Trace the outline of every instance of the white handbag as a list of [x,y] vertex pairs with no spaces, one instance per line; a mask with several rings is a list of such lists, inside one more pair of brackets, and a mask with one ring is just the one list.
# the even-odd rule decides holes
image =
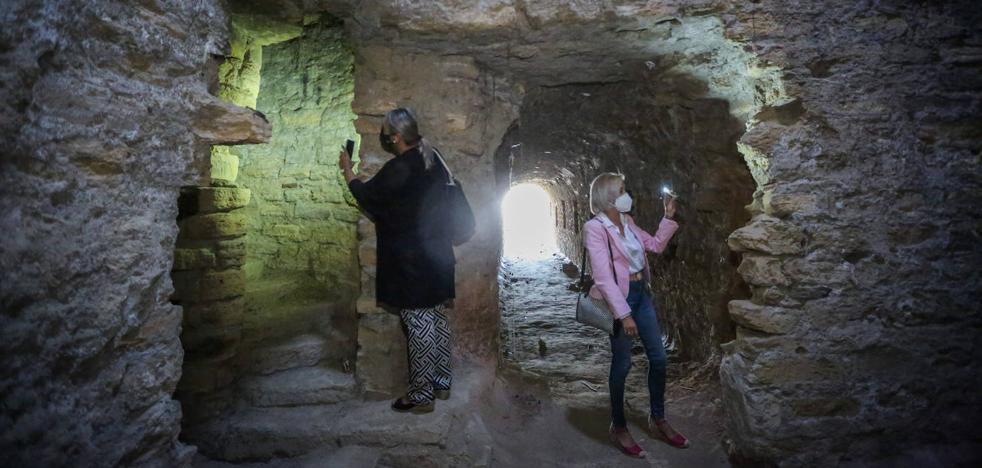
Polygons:
[[[588,276],[585,271],[587,251],[584,247],[583,254],[583,260],[581,266],[581,275],[579,283],[577,287],[578,291],[578,296],[576,308],[576,320],[581,323],[598,328],[612,335],[614,331],[614,316],[605,300],[592,297],[589,293],[593,283],[592,277]],[[608,239],[608,250],[611,262],[611,267],[615,283],[617,283],[616,272],[613,265],[613,259],[609,233],[607,233]]]

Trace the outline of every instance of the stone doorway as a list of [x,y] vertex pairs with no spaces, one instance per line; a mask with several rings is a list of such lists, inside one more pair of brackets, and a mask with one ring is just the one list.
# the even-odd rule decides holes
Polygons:
[[207,435],[200,435],[199,426],[247,409],[334,403],[355,396],[354,366],[357,322],[355,304],[360,287],[357,247],[357,222],[360,217],[337,170],[338,151],[346,138],[359,139],[353,125],[353,54],[346,41],[342,23],[328,15],[309,16],[290,23],[244,13],[230,15],[231,53],[218,68],[218,95],[227,102],[262,112],[274,128],[266,145],[211,147],[207,186],[185,187],[181,192],[178,239],[173,276],[176,291],[173,300],[184,307],[182,341],[185,350],[184,371],[176,393],[184,409],[183,438],[207,455],[218,455],[220,450]]

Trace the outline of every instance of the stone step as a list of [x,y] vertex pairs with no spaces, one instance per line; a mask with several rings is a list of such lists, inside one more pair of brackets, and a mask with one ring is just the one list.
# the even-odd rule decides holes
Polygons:
[[[242,324],[242,342],[247,346],[260,346],[267,342],[273,342],[286,339],[298,335],[308,333],[316,329],[317,324],[329,319],[346,306],[342,303],[335,301],[313,301],[285,300],[273,305],[260,306],[248,301]],[[353,306],[349,306],[351,316],[354,317]]]
[[444,449],[453,417],[452,412],[439,409],[431,413],[418,415],[398,413],[391,410],[388,401],[358,403],[350,402],[344,405],[319,405],[288,407],[243,408],[229,415],[186,430],[189,441],[193,439],[203,454],[213,459],[229,461],[250,461],[294,457],[327,447],[355,445],[385,449],[418,447],[436,450]]
[[272,346],[260,348],[251,352],[252,357],[245,366],[246,374],[257,374],[266,375],[281,371],[295,368],[310,367],[315,365],[323,359],[327,351],[327,342],[325,338],[314,334],[304,334]]
[[326,467],[361,468],[374,468],[378,466],[381,453],[376,447],[348,446],[339,448],[329,447],[316,450],[298,457],[282,459],[275,459],[263,462],[239,463],[212,460],[199,454],[194,460],[193,464],[194,468],[322,468]]
[[354,398],[357,393],[357,385],[353,375],[322,367],[315,366],[290,369],[267,375],[245,377],[240,384],[242,393],[251,404],[262,407],[331,404]]

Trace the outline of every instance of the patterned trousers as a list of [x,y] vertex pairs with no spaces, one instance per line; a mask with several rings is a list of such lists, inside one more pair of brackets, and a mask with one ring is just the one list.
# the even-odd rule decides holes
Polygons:
[[414,309],[402,309],[399,313],[407,329],[408,339],[409,374],[409,390],[407,394],[409,401],[415,404],[428,404],[434,400],[434,390],[449,390],[452,382],[451,355],[451,335],[447,316],[443,304],[434,307]]

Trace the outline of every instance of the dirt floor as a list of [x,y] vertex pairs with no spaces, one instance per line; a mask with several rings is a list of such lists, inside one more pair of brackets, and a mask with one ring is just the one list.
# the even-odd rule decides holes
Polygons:
[[504,259],[501,270],[502,348],[504,369],[500,372],[491,395],[493,400],[484,418],[495,441],[494,466],[700,466],[729,466],[722,442],[721,410],[715,368],[710,364],[679,362],[670,350],[666,396],[668,419],[692,441],[692,448],[680,450],[652,438],[645,432],[648,398],[645,382],[648,365],[639,341],[634,350],[634,365],[628,379],[626,402],[632,434],[649,453],[647,460],[635,461],[623,455],[608,441],[609,407],[607,380],[610,358],[609,341],[603,332],[577,323],[574,319],[575,294],[566,288],[574,279],[562,272],[564,257],[557,255],[543,260]]
[[602,332],[577,324],[573,318],[575,294],[566,289],[571,280],[561,271],[565,258],[556,256],[542,260],[527,261],[505,260],[501,271],[502,339],[503,356],[499,362],[458,362],[455,371],[455,383],[450,400],[438,401],[434,412],[423,415],[394,413],[387,402],[355,399],[324,405],[242,409],[214,422],[209,438],[230,462],[197,455],[193,465],[206,468],[377,467],[602,467],[623,466],[706,467],[729,466],[723,446],[719,395],[714,366],[680,362],[670,354],[666,401],[669,420],[693,442],[690,449],[676,449],[645,433],[648,399],[645,378],[647,366],[640,344],[636,348],[626,401],[631,431],[649,455],[640,461],[623,455],[608,439],[609,405],[606,381],[610,356],[608,340]]

